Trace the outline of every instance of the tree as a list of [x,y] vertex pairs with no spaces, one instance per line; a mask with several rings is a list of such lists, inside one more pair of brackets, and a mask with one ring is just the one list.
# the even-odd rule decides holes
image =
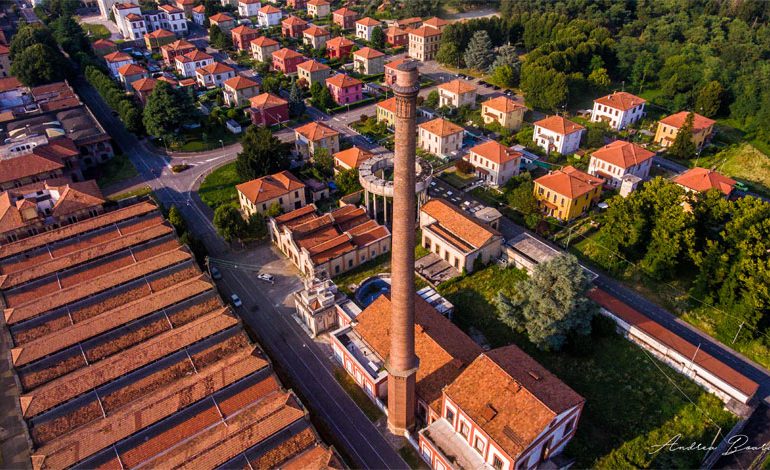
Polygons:
[[687,116],[684,123],[678,132],[672,145],[668,150],[668,154],[675,158],[682,159],[688,159],[695,156],[697,149],[695,144],[693,141],[693,125],[694,115],[691,111]]
[[251,215],[246,223],[245,231],[249,238],[259,240],[264,239],[267,235],[268,229],[267,224],[265,218],[266,217],[259,213],[255,213]]
[[214,213],[213,223],[218,233],[225,241],[229,242],[237,238],[242,238],[246,231],[246,223],[237,207],[231,204],[225,204],[218,207]]
[[179,210],[176,205],[172,205],[169,210],[168,217],[169,221],[175,229],[178,235],[180,235],[187,231],[186,221]]
[[242,180],[247,181],[288,169],[290,163],[289,158],[289,151],[286,144],[277,139],[268,128],[252,125],[247,128],[242,139],[242,151],[237,155],[236,166],[236,171]]
[[439,0],[411,0],[403,3],[404,7],[404,17],[423,17],[434,16],[437,14],[439,5]]
[[455,162],[455,168],[460,172],[466,174],[472,174],[475,172],[475,168],[473,164],[471,164],[468,160],[460,159]]
[[23,24],[13,36],[9,46],[10,51],[9,55],[12,63],[19,54],[36,44],[43,44],[52,50],[56,50],[57,44],[49,29],[39,24]]
[[542,350],[557,351],[562,348],[571,334],[588,335],[591,331],[591,321],[597,310],[597,306],[584,295],[592,285],[574,255],[562,254],[536,266],[530,277],[517,285],[517,292],[510,297],[506,293],[500,292],[495,300],[501,320],[512,328],[526,332],[530,341]]
[[327,148],[320,147],[316,149],[312,157],[314,166],[323,176],[328,177],[333,175],[334,163],[333,157]]
[[491,77],[491,81],[500,86],[505,87],[511,88],[517,85],[519,80],[519,76],[515,72],[513,68],[509,65],[502,65],[493,69]]
[[262,84],[262,91],[264,92],[276,94],[280,91],[280,87],[281,83],[279,78],[274,76],[268,76],[263,79]]
[[212,25],[209,30],[209,41],[212,46],[218,49],[228,49],[232,47],[232,40],[229,34],[224,33],[218,25]]
[[64,78],[64,72],[65,64],[60,54],[43,43],[34,44],[17,54],[11,65],[11,75],[15,76],[24,84],[28,86],[36,86],[53,82],[60,81]]
[[462,64],[462,56],[461,52],[456,44],[452,42],[442,42],[441,46],[440,46],[436,55],[436,61],[442,64],[454,67],[460,67]]
[[358,169],[354,168],[340,170],[335,177],[335,183],[344,196],[362,189],[359,180],[359,176]]
[[520,73],[521,63],[516,48],[509,44],[498,47],[496,52],[496,56],[491,68],[494,69],[501,66],[510,66],[517,78],[517,81]]
[[605,138],[610,135],[610,130],[608,124],[605,122],[599,122],[597,123],[590,123],[586,126],[587,130],[585,134],[585,145],[590,148],[597,148],[605,146]]
[[292,83],[289,96],[289,112],[291,116],[295,118],[300,116],[305,113],[306,107],[298,81],[295,79]]
[[424,105],[432,109],[436,109],[439,103],[440,98],[437,90],[432,90],[428,95],[424,102]]
[[143,112],[143,124],[149,134],[162,139],[167,142],[174,140],[182,124],[190,122],[194,116],[195,110],[189,94],[179,89],[173,88],[168,82],[158,81],[148,99]]
[[481,71],[487,71],[495,58],[493,45],[486,30],[481,30],[474,33],[464,53],[464,61],[467,67]]
[[608,70],[602,67],[594,70],[589,74],[588,79],[589,82],[594,89],[601,92],[605,91],[609,88],[611,84],[611,80],[607,71]]
[[54,38],[71,57],[79,52],[84,52],[91,53],[90,43],[81,26],[70,16],[63,16],[50,23]]
[[521,87],[525,94],[526,100],[528,104],[533,107],[552,111],[556,111],[561,106],[566,103],[568,95],[567,77],[564,73],[551,69],[540,66],[529,66],[527,61],[522,67],[521,80]]
[[386,39],[386,35],[381,27],[378,26],[372,29],[370,42],[373,48],[378,50],[384,48]]
[[511,179],[506,185],[506,197],[509,205],[518,211],[524,217],[525,223],[530,229],[534,229],[542,218],[537,200],[534,195],[534,184],[529,173],[525,173]]
[[315,82],[311,87],[310,94],[311,92],[311,102],[315,107],[325,111],[330,108],[334,107],[335,103],[327,87],[319,82]]
[[707,117],[714,117],[719,113],[725,91],[720,82],[716,81],[711,81],[701,88],[696,98],[695,107],[699,113]]

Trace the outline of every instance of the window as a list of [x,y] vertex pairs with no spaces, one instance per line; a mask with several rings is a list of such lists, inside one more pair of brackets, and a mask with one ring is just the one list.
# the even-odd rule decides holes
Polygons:
[[454,413],[451,409],[447,408],[446,407],[445,416],[446,420],[453,424],[454,422]]
[[461,422],[460,427],[460,434],[467,439],[470,432],[470,428],[466,422]]
[[565,435],[570,433],[572,430],[574,426],[574,419],[571,419],[570,421],[566,423],[564,433]]
[[474,448],[482,455],[484,454],[484,450],[485,444],[481,438],[477,437],[476,438],[474,444]]
[[492,465],[494,469],[498,470],[502,470],[503,466],[503,462],[498,455],[494,455]]

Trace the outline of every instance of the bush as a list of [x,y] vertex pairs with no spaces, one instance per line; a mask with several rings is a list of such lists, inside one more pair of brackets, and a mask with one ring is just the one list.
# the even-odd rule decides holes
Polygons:
[[175,173],[179,173],[186,170],[190,168],[190,164],[177,164],[172,166],[172,171]]
[[475,171],[475,167],[468,161],[464,159],[461,159],[455,162],[455,168],[460,172],[466,174],[473,174]]

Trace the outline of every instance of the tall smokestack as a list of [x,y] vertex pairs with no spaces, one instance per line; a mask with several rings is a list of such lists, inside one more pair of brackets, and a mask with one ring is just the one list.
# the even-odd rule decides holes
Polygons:
[[395,85],[392,86],[396,101],[393,216],[392,228],[391,295],[392,308],[390,329],[391,347],[387,362],[388,378],[388,429],[395,434],[401,435],[414,427],[415,395],[415,379],[418,363],[415,353],[414,334],[414,309],[415,302],[414,265],[416,205],[415,186],[416,118],[416,99],[419,91],[417,61],[407,60],[397,68]]

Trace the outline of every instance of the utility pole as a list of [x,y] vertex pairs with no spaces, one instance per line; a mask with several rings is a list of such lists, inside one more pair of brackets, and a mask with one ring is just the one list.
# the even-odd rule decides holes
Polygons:
[[692,357],[691,360],[689,368],[692,369],[693,364],[696,356],[699,351],[700,347],[701,347],[701,343],[699,343],[697,347],[695,352]]
[[742,322],[739,326],[739,328],[731,344],[734,344],[737,339],[737,338],[743,327],[745,322]]
[[572,229],[574,228],[574,225],[570,225],[569,229],[568,230],[568,235],[566,243],[565,248],[566,249],[568,250],[571,238]]

